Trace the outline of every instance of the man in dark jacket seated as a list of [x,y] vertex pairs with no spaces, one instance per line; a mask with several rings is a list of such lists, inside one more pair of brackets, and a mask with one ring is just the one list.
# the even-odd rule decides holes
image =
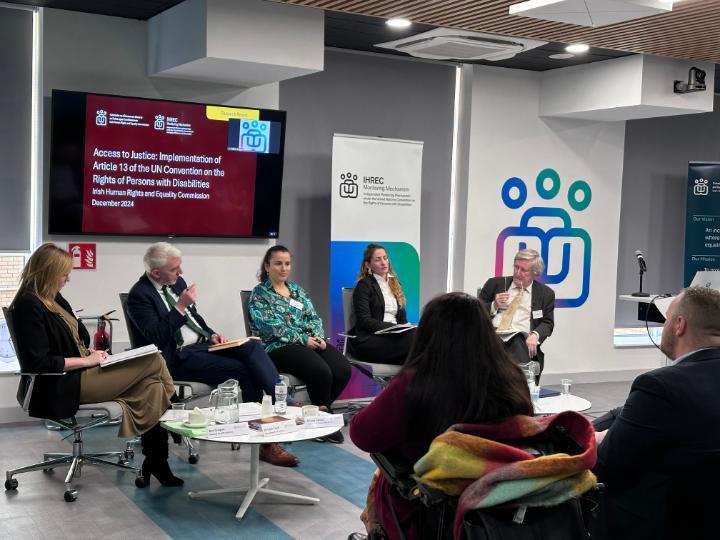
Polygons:
[[[169,243],[159,242],[149,246],[143,259],[146,271],[129,291],[127,306],[128,315],[141,342],[137,346],[154,344],[161,350],[173,379],[200,382],[213,386],[230,379],[238,379],[244,401],[260,401],[264,392],[269,395],[274,395],[274,387],[278,374],[272,362],[257,339],[252,339],[243,345],[216,352],[208,352],[209,345],[227,342],[226,337],[212,330],[196,309],[197,292],[195,283],[188,286],[182,276],[182,262],[180,250]],[[261,446],[260,458],[275,465],[294,466],[300,461],[276,444]]]
[[670,305],[663,329],[661,349],[672,361],[672,365],[654,370],[635,378],[628,398],[609,429],[596,434],[599,445],[596,473],[607,489],[600,511],[601,539],[655,540],[685,538],[720,539],[720,528],[714,515],[716,499],[720,485],[720,401],[717,396],[720,385],[720,292],[705,287],[692,287],[681,292]]

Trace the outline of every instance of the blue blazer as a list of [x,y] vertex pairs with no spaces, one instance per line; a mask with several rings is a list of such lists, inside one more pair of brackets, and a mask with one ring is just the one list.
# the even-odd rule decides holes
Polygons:
[[716,521],[716,504],[720,475],[720,403],[718,389],[720,385],[720,347],[696,351],[676,365],[659,368],[638,376],[633,383],[625,404],[598,449],[598,461],[594,471],[606,486],[606,494],[599,508],[606,531],[606,537],[621,540],[626,538],[656,540],[682,538],[718,538],[720,534]]
[[[168,309],[147,275],[143,274],[131,289],[128,295],[127,306],[128,314],[135,335],[141,337],[140,342],[134,345],[139,346],[154,344],[160,349],[164,358],[170,366],[174,360],[177,344],[175,340],[176,333],[185,325],[187,318],[175,309]],[[197,311],[194,305],[188,308],[193,317],[202,328],[211,334],[215,333],[207,324]],[[183,277],[179,277],[177,281],[171,288],[178,296],[188,287]]]

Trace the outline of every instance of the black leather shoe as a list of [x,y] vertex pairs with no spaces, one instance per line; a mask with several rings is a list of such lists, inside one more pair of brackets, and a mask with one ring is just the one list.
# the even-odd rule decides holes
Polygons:
[[153,460],[148,457],[147,456],[142,465],[141,473],[144,480],[145,486],[137,486],[140,487],[144,487],[148,485],[150,480],[150,475],[155,476],[160,483],[164,486],[173,487],[183,486],[184,482],[181,478],[174,476],[166,460]]

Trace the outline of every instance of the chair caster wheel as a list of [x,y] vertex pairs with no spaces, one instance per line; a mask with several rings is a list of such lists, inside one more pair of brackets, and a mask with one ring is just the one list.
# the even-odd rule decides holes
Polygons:
[[76,500],[77,498],[77,491],[75,490],[69,490],[64,492],[64,500],[67,502],[72,502]]
[[135,484],[137,488],[143,488],[147,487],[148,483],[148,481],[142,476],[137,476],[135,480]]
[[18,486],[18,480],[13,478],[13,479],[6,480],[4,485],[6,490],[16,490]]
[[191,454],[188,458],[188,462],[191,464],[197,464],[199,460],[199,456],[195,454]]
[[133,460],[134,458],[134,451],[132,450],[126,450],[124,453],[124,458],[126,461]]
[[241,445],[238,443],[231,443],[231,451],[237,451],[239,450]]
[[125,456],[118,458],[118,459],[117,463],[121,465],[128,465],[129,461]]
[[43,471],[45,473],[49,473],[53,472],[53,469],[51,468],[44,468]]

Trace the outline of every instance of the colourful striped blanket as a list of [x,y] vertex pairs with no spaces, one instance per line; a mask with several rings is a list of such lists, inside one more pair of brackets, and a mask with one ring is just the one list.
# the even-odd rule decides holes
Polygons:
[[[453,496],[460,496],[454,525],[455,539],[461,538],[463,517],[467,511],[499,505],[522,506],[553,506],[586,492],[596,484],[596,478],[590,471],[597,459],[594,428],[584,416],[574,412],[565,412],[547,417],[514,416],[496,424],[456,424],[434,439],[427,454],[416,463],[414,469],[419,482]],[[578,454],[558,453],[537,457],[526,448],[518,447],[517,440],[554,433],[559,426],[585,450]]]

